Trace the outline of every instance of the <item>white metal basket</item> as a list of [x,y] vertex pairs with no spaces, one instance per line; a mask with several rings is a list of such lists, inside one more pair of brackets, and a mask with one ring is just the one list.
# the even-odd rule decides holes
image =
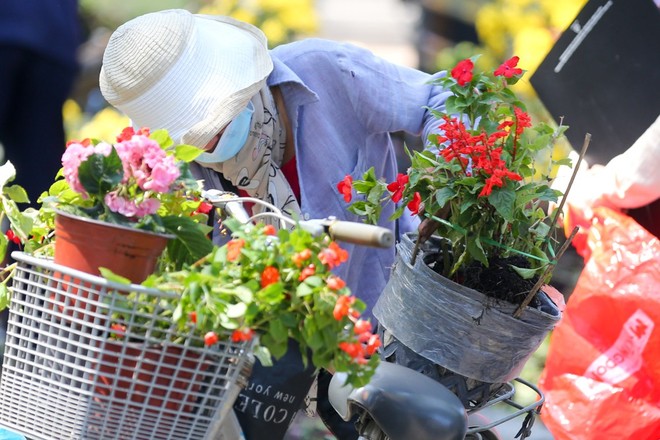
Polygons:
[[[122,285],[15,251],[12,255],[19,265],[15,273],[0,386],[0,424],[20,432],[30,439],[141,439],[148,440],[211,439],[218,435],[222,419],[230,410],[237,395],[249,375],[252,363],[249,343],[232,344],[228,334],[211,348],[205,347],[203,341],[190,331],[181,332],[171,321],[160,300],[174,294],[135,285]],[[125,295],[132,292],[140,294],[138,300],[128,302]],[[157,307],[157,313],[145,313],[146,307]]]

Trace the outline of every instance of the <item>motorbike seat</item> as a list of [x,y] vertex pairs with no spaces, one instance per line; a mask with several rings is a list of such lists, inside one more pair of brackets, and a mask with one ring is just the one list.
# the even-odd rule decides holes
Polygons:
[[411,439],[422,440],[463,440],[467,429],[467,414],[459,398],[438,382],[418,372],[396,364],[381,362],[369,383],[359,388],[343,386],[344,376],[340,373],[334,374],[329,391],[330,402],[344,420],[348,420],[358,411],[366,411],[390,440],[407,440]]

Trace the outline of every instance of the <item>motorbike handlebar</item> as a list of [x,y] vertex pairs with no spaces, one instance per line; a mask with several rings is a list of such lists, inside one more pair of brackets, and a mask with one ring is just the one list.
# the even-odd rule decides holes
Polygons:
[[[317,236],[326,231],[334,240],[352,243],[360,245],[385,248],[390,247],[394,244],[394,235],[388,228],[356,222],[344,221],[333,218],[322,219],[304,220],[298,223],[300,227]],[[244,207],[242,198],[230,192],[215,190],[206,190],[202,195],[208,202],[223,210],[230,216],[245,224],[252,221]]]
[[367,246],[372,246],[384,248],[391,247],[394,243],[394,237],[392,231],[383,227],[372,225],[347,221],[331,220],[327,228],[328,233],[333,239]]

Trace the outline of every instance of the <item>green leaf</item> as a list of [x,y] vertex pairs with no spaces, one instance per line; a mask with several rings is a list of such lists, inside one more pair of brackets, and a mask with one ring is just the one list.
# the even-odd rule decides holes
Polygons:
[[7,308],[10,303],[11,297],[11,293],[6,284],[4,283],[0,283],[0,311],[1,311]]
[[277,342],[285,342],[288,338],[288,331],[285,325],[281,321],[277,320],[274,320],[269,323],[269,333],[273,339]]
[[254,355],[264,367],[269,367],[273,365],[272,356],[268,348],[261,344],[253,348],[253,353]]
[[494,206],[498,213],[508,222],[513,222],[513,212],[516,196],[514,189],[504,188],[495,188],[488,197],[490,204]]
[[13,164],[9,161],[0,166],[0,188],[4,188],[6,184],[14,179],[16,175],[16,170]]
[[103,267],[99,267],[99,271],[102,277],[108,280],[119,284],[130,285],[131,281],[127,278],[120,275],[116,274],[111,270],[107,268]]
[[467,239],[467,249],[469,254],[476,260],[480,262],[485,266],[488,267],[488,259],[484,251],[480,240],[478,236],[475,238],[471,238],[471,237]]
[[190,162],[194,160],[204,152],[201,149],[191,145],[182,144],[176,146],[174,155],[176,159],[186,162]]
[[523,268],[512,265],[509,266],[522,278],[525,279],[532,279],[536,274],[539,269],[535,269]]
[[123,166],[120,158],[114,148],[107,157],[97,153],[91,155],[79,166],[78,173],[79,179],[81,184],[88,193],[94,195],[103,195],[111,190],[113,187],[121,182],[123,178]]
[[0,259],[4,261],[6,257],[8,246],[9,241],[5,234],[0,233]]
[[239,302],[235,304],[231,304],[227,305],[226,309],[226,313],[227,317],[232,318],[238,318],[244,316],[247,309],[247,305],[243,302]]
[[180,268],[186,263],[190,264],[209,254],[213,248],[213,243],[204,233],[196,222],[190,218],[181,216],[166,216],[162,218],[162,222],[167,232],[175,236],[175,240],[171,240],[168,244],[167,248],[170,257],[175,264],[176,268]]
[[239,300],[247,304],[253,302],[253,291],[249,288],[243,285],[239,286],[238,286],[234,289],[234,293]]
[[157,142],[161,147],[161,148],[166,149],[173,145],[173,142],[169,135],[167,130],[163,129],[158,129],[151,133],[150,134],[149,138]]
[[300,283],[296,289],[296,296],[299,297],[304,297],[312,294],[314,291],[312,287],[305,283]]
[[18,185],[13,185],[8,187],[4,187],[4,193],[12,200],[17,203],[29,203],[30,201],[28,195],[24,188]]
[[456,196],[456,191],[452,188],[448,187],[444,187],[436,192],[436,201],[441,208],[444,207],[447,202]]
[[287,340],[282,341],[278,342],[274,340],[270,333],[267,333],[259,337],[268,348],[272,356],[276,359],[280,358],[286,354],[288,347]]
[[562,166],[572,166],[572,161],[570,158],[566,157],[567,158],[563,158],[556,160],[554,160],[552,161],[553,165]]

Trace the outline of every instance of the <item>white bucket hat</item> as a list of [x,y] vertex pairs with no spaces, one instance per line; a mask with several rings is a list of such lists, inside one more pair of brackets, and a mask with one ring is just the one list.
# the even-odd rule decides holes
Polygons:
[[121,25],[111,36],[104,53],[100,79],[100,89],[106,100],[129,117],[135,126],[156,129],[165,128],[176,143],[186,143],[202,148],[244,108],[255,94],[264,86],[273,66],[268,50],[266,36],[256,27],[229,17],[194,15],[185,10],[165,10],[140,16]]

